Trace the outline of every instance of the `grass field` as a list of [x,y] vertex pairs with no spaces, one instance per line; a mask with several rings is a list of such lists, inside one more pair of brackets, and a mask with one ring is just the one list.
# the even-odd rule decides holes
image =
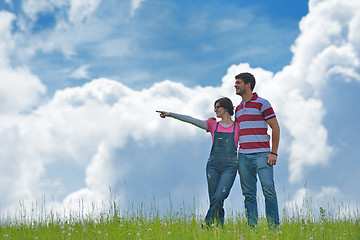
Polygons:
[[174,212],[171,207],[166,209],[166,214],[160,217],[158,207],[150,207],[150,210],[141,205],[137,208],[132,207],[122,211],[118,210],[114,202],[110,209],[99,214],[93,215],[87,215],[83,213],[79,213],[73,216],[60,217],[58,213],[31,213],[30,217],[23,214],[14,218],[2,218],[0,225],[0,239],[360,239],[360,220],[357,212],[351,217],[340,217],[335,213],[328,213],[323,208],[319,207],[319,217],[315,217],[311,212],[306,214],[293,214],[290,218],[284,213],[278,230],[272,231],[268,230],[266,219],[260,218],[257,229],[248,227],[245,216],[235,213],[229,213],[223,229],[213,226],[210,230],[202,229],[203,217],[198,214],[195,209],[185,210]]

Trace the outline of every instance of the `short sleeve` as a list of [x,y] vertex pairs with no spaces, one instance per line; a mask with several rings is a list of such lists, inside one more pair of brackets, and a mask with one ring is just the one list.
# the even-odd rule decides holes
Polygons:
[[267,120],[271,119],[272,118],[276,117],[275,113],[271,105],[268,101],[264,99],[262,105],[261,109],[261,113],[264,119]]
[[213,120],[206,120],[207,126],[207,127],[206,131],[209,132],[214,132],[215,130],[216,124],[217,122]]

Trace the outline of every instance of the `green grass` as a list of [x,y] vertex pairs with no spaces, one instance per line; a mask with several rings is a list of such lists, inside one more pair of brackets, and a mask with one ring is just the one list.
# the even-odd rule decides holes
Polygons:
[[8,218],[0,221],[0,239],[124,239],[360,239],[360,219],[355,215],[351,217],[339,217],[333,214],[329,214],[320,206],[318,220],[311,214],[305,215],[301,214],[283,217],[278,230],[270,231],[264,218],[259,219],[259,223],[257,229],[248,227],[247,222],[243,215],[230,212],[226,220],[224,228],[213,226],[210,230],[202,229],[203,217],[193,208],[188,211],[181,208],[179,212],[173,212],[171,203],[163,217],[159,217],[159,209],[153,205],[148,211],[142,204],[136,209],[132,206],[126,210],[121,211],[117,209],[116,204],[112,203],[110,210],[97,214],[86,215],[80,214],[68,217],[61,217],[57,214],[40,212],[40,214],[32,213],[29,218],[24,214],[14,219]]

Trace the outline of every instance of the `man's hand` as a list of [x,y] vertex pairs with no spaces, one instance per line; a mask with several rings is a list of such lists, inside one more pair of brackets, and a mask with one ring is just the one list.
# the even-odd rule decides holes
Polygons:
[[271,166],[276,165],[277,160],[277,156],[276,154],[278,149],[280,136],[280,130],[279,125],[276,118],[277,117],[267,120],[267,122],[272,129],[272,134],[271,139],[272,137],[271,152],[273,152],[267,155],[268,159],[268,164]]
[[267,155],[268,159],[267,163],[271,166],[276,165],[277,160],[277,156],[274,154],[270,153]]
[[170,113],[169,112],[156,110],[156,112],[160,113],[160,117],[163,118],[167,117],[165,116],[170,116]]
[[216,121],[216,118],[215,117],[212,117],[208,118],[208,121]]

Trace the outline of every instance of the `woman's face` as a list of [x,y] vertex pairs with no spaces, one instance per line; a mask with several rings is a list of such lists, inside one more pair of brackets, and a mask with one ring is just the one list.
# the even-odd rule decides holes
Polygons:
[[218,118],[222,118],[227,112],[225,108],[223,106],[222,108],[220,104],[218,101],[215,105],[214,112],[215,110],[216,115]]

